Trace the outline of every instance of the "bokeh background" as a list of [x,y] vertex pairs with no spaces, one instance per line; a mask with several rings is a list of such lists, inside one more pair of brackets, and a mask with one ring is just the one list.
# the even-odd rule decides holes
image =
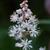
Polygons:
[[[12,26],[12,23],[10,23],[10,19],[9,19],[11,14],[17,9],[20,8],[19,5],[21,2],[21,0],[0,0],[0,50],[22,50],[20,48],[16,48],[14,45],[16,41],[8,36],[8,29],[11,24]],[[46,46],[47,49],[45,50],[48,50],[48,46],[50,39],[50,16],[47,15],[47,13],[44,8],[44,0],[29,0],[29,4],[28,2],[29,6],[29,8],[32,10],[33,14],[37,14],[36,15],[39,20],[40,21],[38,27],[39,25],[40,30],[40,34],[37,38],[33,39],[33,43],[32,44],[34,48],[32,49],[37,50],[39,50],[39,47],[43,46],[42,47]]]

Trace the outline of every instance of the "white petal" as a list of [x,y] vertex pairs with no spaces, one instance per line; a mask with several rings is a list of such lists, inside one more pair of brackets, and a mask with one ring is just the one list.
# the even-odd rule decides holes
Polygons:
[[14,34],[9,34],[10,37],[14,37]]
[[32,41],[33,40],[29,40],[28,43],[30,44]]
[[27,50],[27,47],[23,47],[23,50]]
[[18,47],[22,47],[24,46],[20,43],[16,43],[15,46]]
[[10,16],[10,21],[15,22],[18,20],[18,14],[14,14]]
[[34,48],[30,45],[29,46],[30,48]]
[[26,42],[28,42],[28,39],[26,39]]
[[34,37],[36,37],[36,34],[34,34]]

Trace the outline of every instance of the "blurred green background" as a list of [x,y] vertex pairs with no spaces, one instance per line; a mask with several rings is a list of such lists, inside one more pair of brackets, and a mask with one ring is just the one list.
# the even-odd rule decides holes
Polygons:
[[[11,24],[9,19],[11,14],[17,9],[20,8],[19,5],[21,2],[20,0],[0,0],[0,50],[22,50],[20,48],[16,48],[14,45],[16,41],[8,36],[8,29]],[[38,50],[40,46],[41,47],[42,45],[42,47],[46,46],[47,49],[45,50],[48,50],[48,44],[50,40],[50,18],[47,14],[44,8],[44,0],[29,0],[29,4],[28,2],[29,6],[29,8],[33,11],[31,12],[35,12],[32,14],[36,14],[38,19],[39,19],[40,23],[39,23],[38,27],[40,27],[40,34],[37,38],[33,39],[33,43],[32,44],[34,48],[34,50]],[[32,48],[32,50],[33,50],[33,49]]]

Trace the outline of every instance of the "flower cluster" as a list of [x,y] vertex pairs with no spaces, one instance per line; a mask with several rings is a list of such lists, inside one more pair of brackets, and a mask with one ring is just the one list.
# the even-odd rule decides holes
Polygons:
[[35,18],[35,14],[34,17],[31,11],[28,7],[27,1],[28,2],[27,0],[24,0],[20,5],[21,8],[17,10],[15,11],[17,12],[15,12],[11,15],[10,20],[12,22],[16,22],[16,25],[11,27],[10,26],[9,35],[11,37],[15,37],[13,38],[17,41],[20,40],[20,42],[18,42],[14,45],[17,47],[22,47],[24,49],[22,50],[26,50],[32,48],[31,44],[32,40],[28,40],[30,39],[26,36],[32,37],[30,38],[35,37],[36,37],[37,34],[38,36],[37,24],[38,26],[38,19]]

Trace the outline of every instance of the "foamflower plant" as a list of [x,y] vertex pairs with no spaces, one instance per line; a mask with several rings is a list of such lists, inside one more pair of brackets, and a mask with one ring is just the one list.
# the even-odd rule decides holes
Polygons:
[[[13,13],[10,17],[10,21],[14,23],[15,21],[16,24],[12,26],[9,27],[9,36],[14,38],[16,41],[15,46],[21,48],[23,49],[21,50],[32,50],[30,49],[34,47],[31,45],[32,41],[32,38],[37,36],[39,32],[37,28],[38,23],[39,23],[38,19],[34,18],[37,16],[35,14],[34,16],[32,12],[28,7],[28,3],[27,5],[28,1],[29,0],[24,0],[20,5],[21,8],[17,10],[15,11],[17,12],[13,12]],[[20,41],[20,42],[19,43],[19,41]]]

